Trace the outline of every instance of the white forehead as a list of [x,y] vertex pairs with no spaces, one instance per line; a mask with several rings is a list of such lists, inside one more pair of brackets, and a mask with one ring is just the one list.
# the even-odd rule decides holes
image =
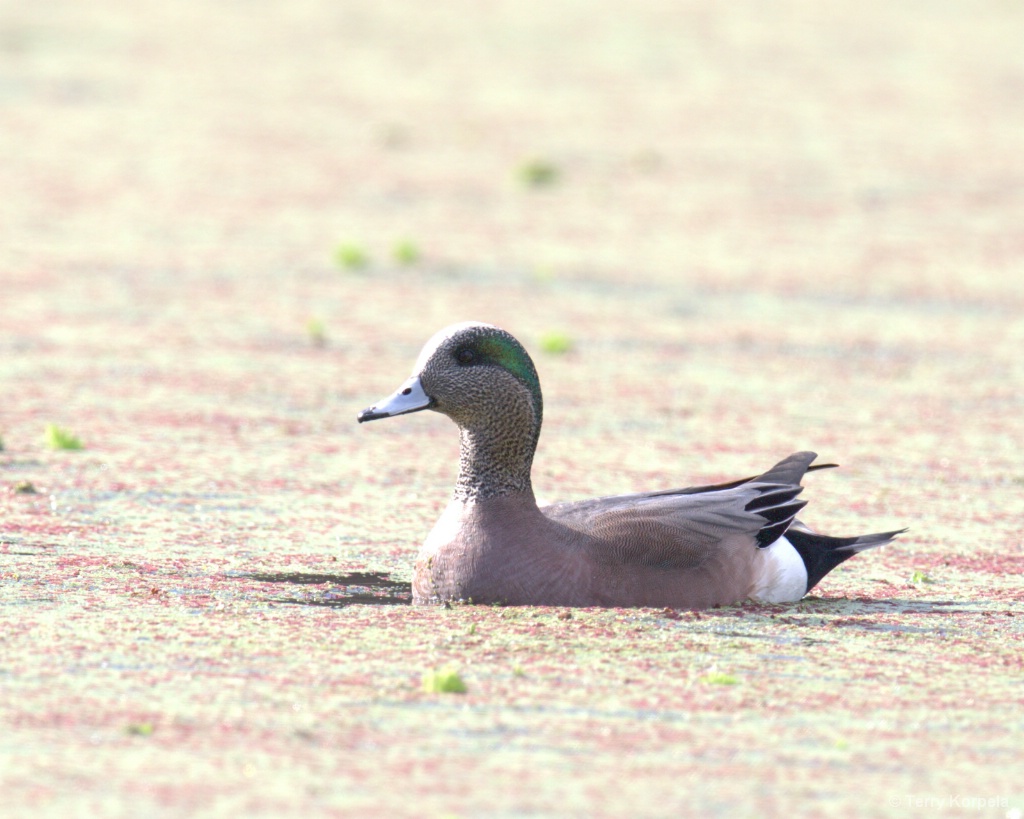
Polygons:
[[473,321],[466,321],[447,326],[436,333],[428,340],[422,349],[416,362],[413,372],[419,374],[439,346],[458,333],[467,329],[476,327],[480,328],[497,329],[494,325]]

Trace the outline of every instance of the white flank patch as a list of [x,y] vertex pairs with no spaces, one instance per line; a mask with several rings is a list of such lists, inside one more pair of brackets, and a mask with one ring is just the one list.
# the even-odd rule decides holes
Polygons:
[[758,602],[770,603],[796,602],[805,596],[808,577],[805,565],[799,554],[785,537],[781,537],[767,548],[759,550],[760,565],[754,588],[748,597]]

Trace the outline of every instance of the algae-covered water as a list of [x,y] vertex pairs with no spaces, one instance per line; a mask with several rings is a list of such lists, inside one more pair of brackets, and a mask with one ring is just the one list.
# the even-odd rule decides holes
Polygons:
[[[1019,817],[1024,809],[1024,244],[1022,11],[1012,5],[954,2],[926,8],[882,4],[538,3],[132,3],[8,4],[0,15],[0,652],[0,799],[3,816],[968,816]],[[811,448],[843,468],[807,476],[805,521],[833,535],[910,528],[895,544],[848,561],[799,605],[730,607],[703,612],[409,606],[414,552],[446,502],[457,466],[456,428],[430,412],[359,428],[355,414],[402,383],[422,343],[440,326],[471,318],[510,329],[535,356],[545,394],[545,423],[533,479],[548,501],[724,480],[756,473],[793,451]],[[432,672],[456,673],[466,693],[425,691]],[[51,449],[48,423],[79,439],[82,449]]]

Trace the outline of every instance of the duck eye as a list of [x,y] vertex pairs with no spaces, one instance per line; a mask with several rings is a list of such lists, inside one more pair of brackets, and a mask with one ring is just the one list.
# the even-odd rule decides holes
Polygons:
[[467,365],[473,363],[475,359],[475,354],[470,348],[463,348],[456,352],[456,359],[460,364]]

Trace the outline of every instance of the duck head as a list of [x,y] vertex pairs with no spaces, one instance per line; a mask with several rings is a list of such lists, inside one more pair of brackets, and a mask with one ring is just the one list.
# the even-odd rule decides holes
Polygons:
[[492,325],[474,322],[466,322],[448,327],[435,334],[425,345],[410,377],[392,395],[361,412],[357,418],[360,423],[429,409],[445,414],[459,426],[461,434],[460,476],[456,486],[456,497],[475,498],[530,490],[529,474],[542,420],[543,404],[537,371],[528,353],[512,335]]

